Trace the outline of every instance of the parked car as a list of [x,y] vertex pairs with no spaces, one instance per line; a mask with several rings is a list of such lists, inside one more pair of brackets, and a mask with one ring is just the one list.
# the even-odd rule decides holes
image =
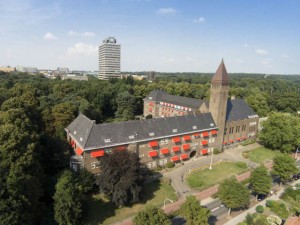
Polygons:
[[295,173],[292,177],[293,180],[297,180],[300,179],[300,173],[296,174]]

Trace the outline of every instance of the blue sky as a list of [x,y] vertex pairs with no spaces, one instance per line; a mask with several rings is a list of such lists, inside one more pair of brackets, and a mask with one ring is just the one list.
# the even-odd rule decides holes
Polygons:
[[300,1],[296,0],[170,0],[58,0],[54,1],[46,0],[0,0],[0,66],[33,66],[43,69],[54,69],[59,66],[85,70],[98,70],[98,46],[106,37],[114,36],[121,45],[121,71],[136,71],[151,70],[169,72],[214,72],[223,57],[227,68],[228,72],[247,72],[289,74],[300,74],[299,60],[300,56]]

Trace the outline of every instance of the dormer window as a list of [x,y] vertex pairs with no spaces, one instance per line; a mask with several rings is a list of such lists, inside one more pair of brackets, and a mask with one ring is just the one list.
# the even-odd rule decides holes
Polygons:
[[110,143],[111,141],[111,139],[104,139],[105,144],[106,143]]
[[177,129],[173,129],[172,132],[175,133],[177,132]]
[[214,125],[214,123],[210,123],[210,126],[213,127]]
[[156,133],[153,132],[149,133],[149,136],[154,136],[155,134]]
[[84,141],[83,140],[82,136],[81,138],[80,136],[80,142]]
[[129,138],[130,139],[134,139],[135,138],[134,135],[130,135]]
[[193,126],[193,129],[196,130],[197,128],[197,126]]
[[77,131],[74,131],[74,135],[76,135]]

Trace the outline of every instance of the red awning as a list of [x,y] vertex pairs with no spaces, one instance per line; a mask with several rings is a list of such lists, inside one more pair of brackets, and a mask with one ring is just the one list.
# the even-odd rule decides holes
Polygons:
[[150,142],[149,143],[149,147],[157,147],[158,146],[158,142],[156,141],[152,141]]
[[81,155],[83,152],[83,150],[79,147],[77,147],[76,150],[75,150],[77,155]]
[[240,138],[235,138],[236,141],[240,141]]
[[185,151],[186,151],[190,149],[190,145],[189,144],[185,144],[183,145],[182,146]]
[[188,157],[188,155],[187,154],[183,154],[179,157],[183,160],[183,159],[187,159]]
[[176,143],[181,142],[181,141],[180,137],[173,137],[172,139],[174,143]]
[[155,150],[151,151],[149,151],[148,154],[149,157],[154,157],[158,155],[157,151]]
[[182,138],[186,141],[192,140],[190,139],[192,138],[188,135],[186,135]]
[[207,132],[203,132],[202,135],[204,137],[208,137],[209,135],[209,133]]
[[161,149],[160,152],[162,154],[169,154],[169,149],[167,148],[163,148],[165,149]]
[[217,134],[217,130],[212,130],[211,133],[211,135],[216,135]]
[[206,149],[202,149],[201,152],[203,155],[208,154],[208,150]]
[[178,146],[173,146],[172,148],[173,152],[177,152],[180,151],[180,147]]
[[198,133],[194,133],[193,136],[198,137],[201,135]]
[[233,140],[229,140],[229,142],[233,143],[235,141]]
[[225,141],[224,140],[223,145],[226,145],[228,143]]
[[208,141],[204,140],[201,141],[202,145],[208,145]]
[[180,160],[178,156],[173,156],[171,159],[171,161],[176,162],[174,161],[179,161]]
[[114,148],[115,150],[122,151],[126,150],[126,146],[124,145],[122,146],[118,146]]
[[91,154],[91,156],[92,158],[103,157],[105,154],[104,150],[101,149],[101,150],[92,151]]

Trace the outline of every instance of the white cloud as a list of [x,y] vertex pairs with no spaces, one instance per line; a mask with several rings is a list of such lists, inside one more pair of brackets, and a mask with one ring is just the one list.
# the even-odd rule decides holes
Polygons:
[[289,57],[289,55],[285,54],[283,54],[282,57],[286,59],[290,58]]
[[97,51],[98,51],[98,47],[93,45],[90,45],[85,43],[79,42],[81,43],[77,43],[72,47],[68,48],[67,53],[67,54],[72,56],[73,55],[83,55],[85,56],[96,55]]
[[176,9],[172,8],[161,8],[157,10],[157,13],[163,15],[176,15],[177,11]]
[[204,17],[200,17],[198,18],[193,20],[194,23],[204,23],[206,21]]
[[242,45],[242,47],[247,48],[249,47],[249,44],[246,43]]
[[267,58],[262,60],[261,59],[260,64],[265,65],[271,65],[272,64],[272,60],[274,59],[271,58]]
[[84,32],[82,35],[85,37],[94,37],[95,35],[95,33],[91,32]]
[[71,31],[68,32],[68,35],[71,36],[77,36],[90,37],[94,37],[95,35],[95,33],[91,32],[84,32],[82,33],[71,30]]
[[49,32],[47,32],[43,37],[44,40],[54,40],[58,39],[56,36]]
[[257,49],[254,51],[258,54],[263,55],[267,55],[268,53],[268,51],[263,49]]

